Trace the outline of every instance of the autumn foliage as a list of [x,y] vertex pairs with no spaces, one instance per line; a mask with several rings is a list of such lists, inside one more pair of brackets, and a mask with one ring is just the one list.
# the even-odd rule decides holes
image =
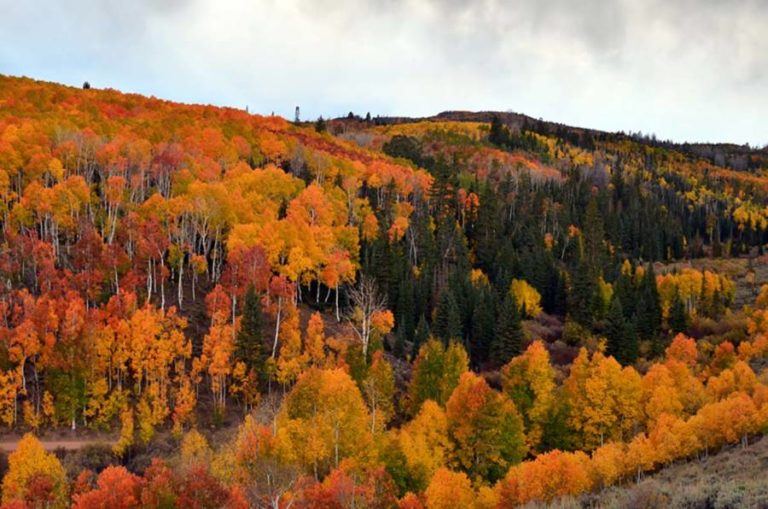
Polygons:
[[[107,90],[82,90],[0,75],[0,426],[26,433],[10,456],[2,487],[3,507],[137,508],[142,507],[241,508],[504,508],[582,494],[640,478],[673,462],[707,455],[730,443],[747,447],[751,438],[768,430],[768,387],[762,366],[768,354],[768,285],[739,313],[731,309],[737,294],[734,280],[725,273],[688,266],[655,272],[653,261],[738,251],[762,245],[768,227],[763,176],[732,171],[676,151],[619,137],[573,139],[573,133],[468,121],[394,122],[388,125],[332,121],[328,132],[231,108],[180,104]],[[60,428],[110,433],[114,465],[72,472],[32,434]],[[739,324],[719,337],[713,332],[720,318]],[[154,445],[165,438],[178,449],[172,453]],[[150,461],[143,452],[163,451]],[[231,433],[208,432],[229,425]]]

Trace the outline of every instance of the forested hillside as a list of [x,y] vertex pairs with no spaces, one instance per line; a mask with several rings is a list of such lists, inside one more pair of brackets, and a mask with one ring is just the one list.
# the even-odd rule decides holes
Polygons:
[[[647,473],[768,431],[768,289],[763,250],[768,240],[768,159],[764,150],[726,145],[680,145],[640,136],[573,128],[514,114],[449,112],[425,120],[348,117],[304,123],[212,106],[186,105],[109,90],[81,89],[0,75],[0,421],[7,436],[26,433],[10,456],[2,487],[3,507],[300,507],[503,508],[589,493],[618,483],[639,481]],[[65,430],[71,438],[98,433],[111,447],[80,461],[46,452],[36,436]]]

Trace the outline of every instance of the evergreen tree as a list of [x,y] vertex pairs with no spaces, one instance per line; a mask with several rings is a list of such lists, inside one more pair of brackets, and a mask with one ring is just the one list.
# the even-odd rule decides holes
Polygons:
[[429,191],[430,199],[430,204],[433,209],[433,215],[439,221],[438,225],[445,231],[449,229],[442,224],[443,219],[450,218],[448,225],[452,231],[455,221],[455,211],[456,201],[455,197],[456,185],[456,176],[454,170],[448,162],[442,157],[437,159],[431,172],[434,177]]
[[521,318],[519,310],[513,296],[508,293],[501,305],[497,320],[496,334],[491,349],[491,356],[494,363],[500,365],[506,364],[511,358],[522,353],[523,333],[521,325]]
[[495,337],[496,318],[494,293],[489,289],[483,288],[479,293],[472,317],[472,340],[470,346],[472,359],[475,364],[481,364],[487,360]]
[[546,312],[558,315],[565,315],[567,308],[567,300],[566,277],[563,271],[553,265],[549,275],[548,285],[546,292],[542,295],[543,299],[542,303]]
[[432,328],[434,334],[446,344],[453,339],[462,340],[462,322],[459,308],[453,294],[448,287],[441,292]]
[[637,331],[641,339],[646,340],[656,340],[661,328],[662,314],[660,301],[653,264],[650,264],[644,275],[640,283],[639,298],[637,304],[636,319]]
[[688,327],[689,319],[685,304],[681,298],[678,292],[676,292],[670,307],[668,322],[669,331],[673,334],[686,331]]
[[425,317],[424,314],[421,315],[414,333],[413,343],[411,351],[412,353],[412,357],[415,357],[418,353],[421,346],[426,343],[429,338],[430,332],[429,326]]
[[267,356],[264,347],[262,335],[263,318],[260,298],[254,287],[250,286],[245,293],[243,313],[239,329],[235,338],[235,359],[244,363],[247,368],[257,373],[260,378],[264,377],[264,365]]
[[319,116],[314,125],[316,132],[321,133],[326,132],[327,130],[327,126],[326,122],[322,116]]
[[498,116],[494,115],[491,121],[488,141],[492,144],[502,147],[506,146],[509,142],[509,132],[503,124]]
[[620,270],[619,275],[613,286],[613,295],[619,299],[625,317],[630,317],[636,312],[635,307],[638,303],[638,293],[632,279],[632,272],[628,273],[624,270]]
[[492,186],[485,186],[480,192],[480,202],[473,239],[474,250],[479,266],[488,274],[493,274],[497,267],[493,266],[502,239],[503,223],[499,197]]
[[595,279],[594,279],[587,263],[582,259],[571,275],[571,284],[567,302],[568,313],[574,321],[586,327],[591,327],[595,313],[594,306],[597,294],[597,284]]
[[638,342],[633,322],[625,318],[620,299],[615,296],[612,299],[606,319],[606,325],[605,334],[608,342],[607,347],[608,354],[611,355],[624,365],[631,364],[637,359],[638,351]]
[[597,198],[598,197],[592,196],[588,203],[585,214],[584,221],[584,239],[585,259],[593,277],[596,278],[601,275],[605,261],[605,255],[606,251],[604,242],[605,238],[604,223]]

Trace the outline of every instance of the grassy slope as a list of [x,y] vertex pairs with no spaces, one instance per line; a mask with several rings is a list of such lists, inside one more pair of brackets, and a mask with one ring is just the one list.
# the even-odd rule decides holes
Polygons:
[[[633,483],[607,489],[601,493],[589,495],[576,500],[568,499],[551,504],[547,507],[566,509],[585,507],[626,509],[662,508],[721,509],[730,508],[768,508],[768,437],[763,437],[743,450],[740,446],[729,447],[706,458],[673,465],[645,478],[638,484]],[[529,507],[542,507],[533,505]]]

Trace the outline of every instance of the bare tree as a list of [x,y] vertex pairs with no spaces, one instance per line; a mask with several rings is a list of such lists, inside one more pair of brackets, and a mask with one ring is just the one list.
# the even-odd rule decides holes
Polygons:
[[273,457],[259,457],[250,461],[248,466],[251,482],[246,484],[246,492],[252,507],[268,509],[283,509],[291,507],[294,502],[285,496],[292,490],[301,474],[296,467],[284,463]]
[[367,353],[372,329],[372,321],[375,314],[386,309],[386,297],[379,292],[378,286],[374,278],[367,276],[361,276],[357,285],[348,291],[349,297],[352,303],[352,308],[349,316],[349,320],[353,328],[361,341],[364,357],[367,357]]

